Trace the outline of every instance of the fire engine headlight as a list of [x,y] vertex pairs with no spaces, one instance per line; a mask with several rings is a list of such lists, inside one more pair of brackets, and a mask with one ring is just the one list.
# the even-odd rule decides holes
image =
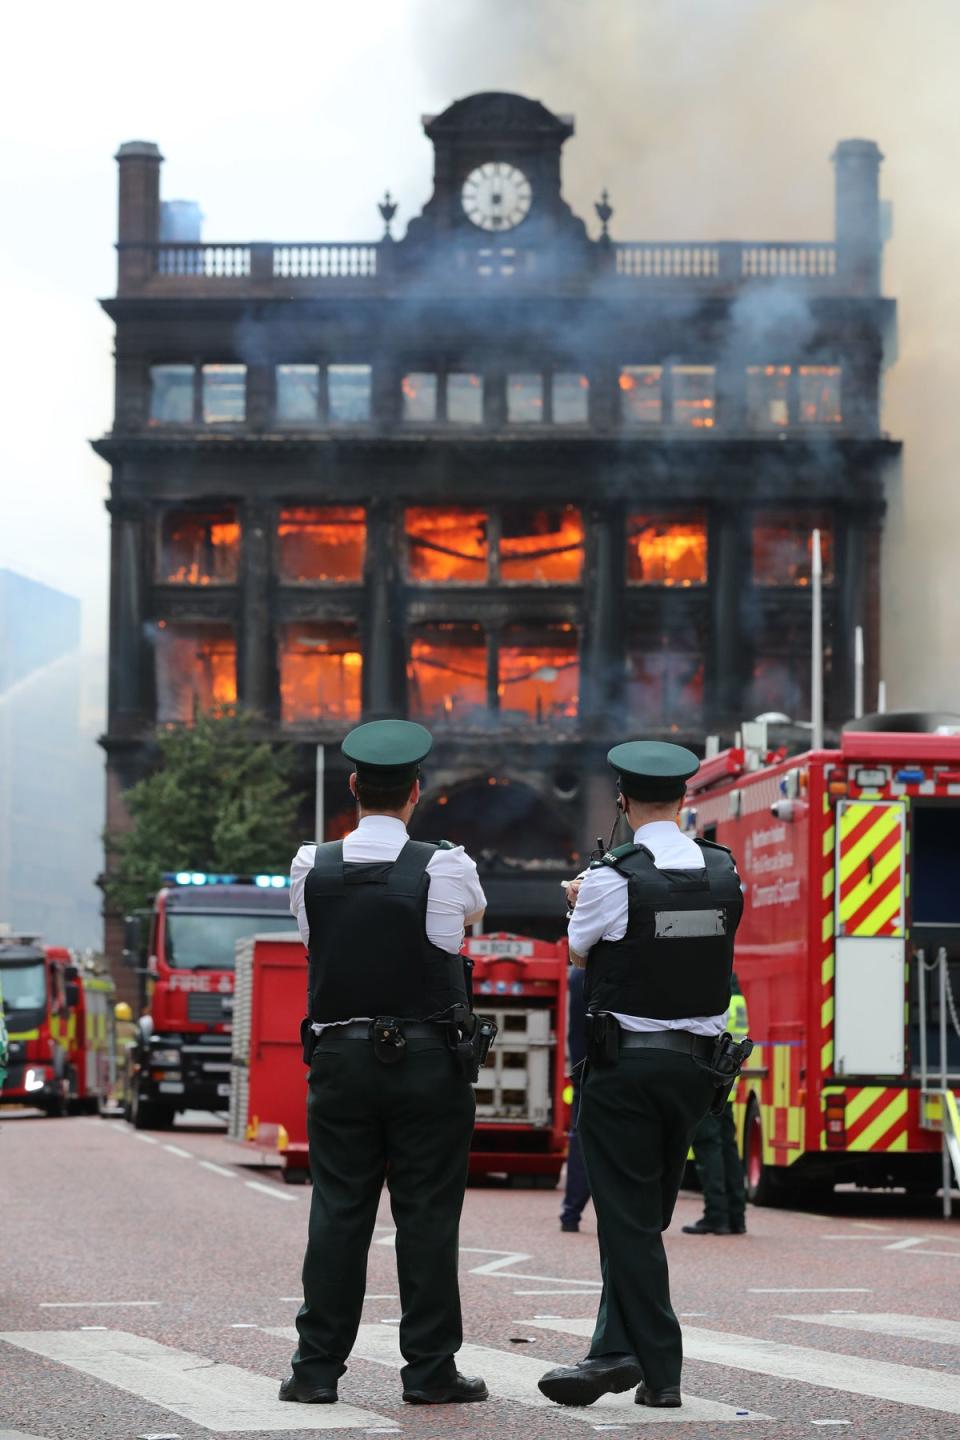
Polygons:
[[29,1092],[40,1090],[44,1087],[45,1081],[43,1072],[31,1068],[26,1071],[24,1083],[25,1090]]
[[174,1048],[159,1048],[150,1052],[149,1064],[159,1066],[173,1066],[179,1068],[181,1060],[180,1051]]

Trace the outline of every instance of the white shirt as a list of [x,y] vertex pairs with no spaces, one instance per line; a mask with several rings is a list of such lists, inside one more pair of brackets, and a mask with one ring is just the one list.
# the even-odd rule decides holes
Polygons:
[[[628,883],[625,877],[610,866],[602,866],[585,871],[574,911],[570,917],[568,935],[571,950],[584,957],[599,940],[617,941],[626,935],[628,916]],[[635,830],[634,842],[645,846],[652,853],[657,869],[703,869],[704,862],[701,850],[673,821],[653,821]],[[623,1029],[631,1031],[685,1030],[698,1035],[719,1035],[724,1031],[726,1014],[663,1020],[616,1013],[616,1018]]]

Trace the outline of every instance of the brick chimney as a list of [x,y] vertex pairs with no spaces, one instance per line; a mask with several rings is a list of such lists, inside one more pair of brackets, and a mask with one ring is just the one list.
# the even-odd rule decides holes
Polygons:
[[882,250],[879,192],[879,169],[883,156],[873,140],[851,139],[839,142],[832,158],[835,168],[835,236],[837,248],[838,274],[854,292],[861,294],[879,294]]
[[141,247],[155,245],[159,238],[160,210],[160,169],[163,158],[157,145],[152,142],[132,141],[121,145],[116,156],[119,174],[118,229],[118,293],[141,288],[153,272],[153,254]]

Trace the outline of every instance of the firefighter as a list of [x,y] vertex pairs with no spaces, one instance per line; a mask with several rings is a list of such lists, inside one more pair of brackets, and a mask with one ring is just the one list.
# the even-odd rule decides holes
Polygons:
[[700,766],[693,752],[672,744],[634,741],[613,747],[607,758],[618,777],[618,807],[634,831],[634,842],[605,853],[571,889],[574,906],[569,925],[570,960],[586,967],[588,1047],[579,1118],[580,1135],[598,1221],[603,1289],[589,1355],[577,1364],[551,1369],[539,1382],[542,1393],[559,1404],[584,1405],[637,1384],[636,1403],[657,1408],[680,1406],[681,1332],[671,1305],[662,1232],[669,1226],[692,1136],[717,1093],[712,1071],[729,1004],[734,938],[744,902],[731,852],[711,842],[690,840],[679,828],[678,817],[687,781]]
[[460,1374],[454,1361],[463,1340],[458,1280],[458,1235],[476,1103],[462,1054],[463,1032],[447,1023],[454,1012],[469,1031],[469,995],[461,949],[465,926],[481,919],[486,903],[474,863],[460,847],[409,841],[406,828],[420,796],[420,764],[433,745],[424,727],[397,719],[362,724],[347,735],[341,750],[355,768],[349,783],[358,807],[358,826],[341,841],[300,847],[291,867],[291,906],[309,953],[308,1017],[303,1026],[309,1072],[308,1131],[313,1189],[303,1276],[304,1300],[297,1317],[299,1343],[280,1400],[332,1404],[361,1320],[368,1252],[385,1178],[396,1225],[396,1251],[400,1296],[403,1399],[411,1403],[436,1404],[487,1400],[485,1381]]
[[[734,1090],[730,1095],[721,1115],[708,1112],[699,1125],[693,1141],[694,1158],[704,1198],[704,1214],[697,1222],[682,1227],[685,1234],[746,1234],[746,1191],[743,1165],[738,1149],[733,1107]],[[732,981],[734,990],[727,1018],[728,1029],[735,1039],[743,1039],[748,1032],[746,1003],[734,974]]]

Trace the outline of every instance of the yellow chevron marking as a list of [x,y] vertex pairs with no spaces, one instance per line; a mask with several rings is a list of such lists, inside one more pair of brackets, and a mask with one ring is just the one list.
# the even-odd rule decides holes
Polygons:
[[831,939],[834,933],[834,916],[832,908],[829,914],[824,915],[822,923],[822,941],[825,943]]
[[[871,1150],[882,1137],[895,1123],[906,1115],[908,1099],[906,1090],[898,1091],[893,1099],[859,1136],[849,1144],[848,1149],[859,1151]],[[851,1123],[848,1112],[847,1122],[848,1128]]]
[[834,1016],[834,996],[829,996],[822,1002],[821,1013],[821,1024],[824,1029],[833,1022]]
[[[895,846],[874,865],[872,877],[867,876],[852,890],[842,894],[840,902],[840,913],[841,919],[852,915],[870,900],[882,883],[892,874],[900,870],[902,859],[901,846]],[[890,893],[899,904],[901,886],[897,885]]]
[[873,1105],[883,1092],[885,1087],[864,1087],[855,1095],[848,1099],[845,1112],[846,1124],[848,1128],[852,1127],[866,1111]]
[[[854,805],[843,812],[840,829],[839,875],[841,884],[881,842],[884,838],[899,827],[903,818],[902,808],[897,805],[884,806]],[[844,841],[870,812],[876,813],[877,819],[853,847],[845,851]]]
[[822,887],[822,898],[825,900],[831,898],[833,890],[835,878],[834,868],[830,867],[824,873]]
[[834,1047],[832,1038],[823,1044],[821,1051],[821,1069],[824,1073],[828,1073],[832,1067]]
[[835,827],[831,824],[824,830],[823,845],[823,853],[825,857],[829,857],[833,853],[835,841]]
[[833,952],[823,959],[821,967],[821,980],[824,985],[833,979],[835,971],[835,961]]
[[892,921],[898,921],[894,926],[894,935],[900,936],[904,934],[902,920],[900,891],[898,886],[889,896],[875,906],[857,926],[857,936],[869,936],[878,934],[881,929]]

